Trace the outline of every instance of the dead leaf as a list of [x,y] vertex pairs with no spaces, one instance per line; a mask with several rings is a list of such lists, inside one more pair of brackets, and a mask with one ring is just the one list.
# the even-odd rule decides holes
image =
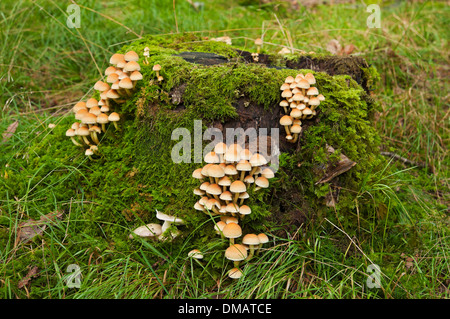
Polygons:
[[[328,165],[326,168],[325,174],[319,181],[314,184],[319,184],[328,182],[337,176],[351,169],[351,168],[357,164],[357,163],[351,160],[346,156],[342,153],[340,156],[339,162],[334,165]],[[334,148],[328,145],[327,146],[327,151],[330,155],[331,154],[335,152]]]
[[329,52],[335,55],[339,55],[342,49],[342,47],[339,41],[335,39],[333,39],[327,44],[326,49]]
[[28,284],[32,278],[39,276],[39,269],[37,266],[33,266],[29,271],[25,277],[20,281],[19,280],[18,287],[19,289],[22,288]]
[[3,134],[3,138],[2,143],[5,143],[8,139],[12,137],[12,136],[15,132],[20,122],[16,121],[11,124],[10,124],[6,130]]
[[356,47],[352,44],[349,44],[345,46],[343,50],[343,54],[341,55],[349,55],[354,51]]
[[55,211],[45,215],[41,216],[39,220],[30,219],[18,225],[18,230],[16,238],[16,244],[20,242],[28,242],[36,236],[42,235],[48,225],[53,222],[55,218],[61,219],[63,213],[59,211]]
[[343,47],[342,46],[338,40],[334,39],[327,44],[326,49],[326,50],[332,54],[341,56],[348,55],[352,54],[353,52],[356,48],[353,44],[348,44]]

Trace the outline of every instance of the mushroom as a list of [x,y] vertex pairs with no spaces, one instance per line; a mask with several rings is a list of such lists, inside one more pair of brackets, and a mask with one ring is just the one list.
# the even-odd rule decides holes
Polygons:
[[208,174],[210,178],[212,177],[215,181],[216,184],[218,184],[220,178],[224,177],[225,175],[224,169],[219,165],[215,164],[212,165],[208,167]]
[[247,250],[246,249],[244,245],[240,244],[232,244],[226,249],[225,253],[225,257],[230,260],[234,262],[235,269],[236,268],[238,268],[240,261],[241,261],[245,260],[248,256]]
[[249,161],[252,167],[252,171],[251,169],[250,175],[254,175],[258,167],[262,166],[267,164],[267,159],[262,155],[258,153],[254,153],[256,154],[253,154]]
[[77,102],[74,106],[73,109],[72,109],[74,113],[76,113],[82,109],[87,109],[86,102],[82,101]]
[[252,166],[249,161],[245,160],[241,160],[237,163],[236,168],[237,170],[241,172],[240,175],[240,180],[243,181],[245,176],[246,171],[247,172],[249,172],[252,170]]
[[259,246],[260,242],[258,235],[254,234],[246,234],[242,239],[242,244],[244,244],[248,245],[250,249],[250,253],[248,255],[246,259],[246,261],[248,261],[253,257],[255,249],[256,248]]
[[263,42],[261,38],[257,38],[255,41],[255,45],[257,46],[257,53],[259,54],[261,50],[261,46],[263,45]]
[[274,174],[273,170],[268,167],[267,167],[263,169],[261,173],[262,176],[268,179],[274,178],[275,174]]
[[89,159],[92,160],[91,156],[94,155],[94,152],[89,148],[85,150],[85,155],[88,156]]
[[74,145],[78,146],[82,146],[83,145],[79,143],[75,140],[74,136],[76,136],[76,130],[71,128],[66,131],[66,135],[68,138],[69,136],[72,141]]
[[260,244],[259,243],[258,248],[257,255],[260,248],[261,250],[262,245],[265,243],[269,242],[269,239],[267,235],[263,233],[259,233],[258,236],[258,240],[259,238]]
[[227,204],[229,204],[231,200],[232,202],[233,197],[232,193],[229,191],[225,191],[220,194],[219,198]]
[[290,125],[292,125],[293,118],[292,117],[288,115],[284,115],[280,120],[280,125],[284,126],[287,136],[290,136],[291,134],[289,129]]
[[124,61],[124,55],[122,54],[117,53],[113,54],[110,58],[110,64],[116,65],[120,63],[123,59]]
[[217,234],[221,234],[223,237],[223,229],[227,224],[223,221],[219,221],[215,224],[214,229],[215,230]]
[[241,278],[243,274],[241,270],[239,268],[235,267],[231,269],[230,269],[228,273],[228,277],[233,279],[237,279]]
[[162,232],[162,228],[160,224],[152,223],[145,225],[139,227],[132,231],[132,232],[129,237],[131,240],[135,235],[137,236],[145,238],[151,238],[159,236]]
[[128,96],[132,96],[133,92],[132,91],[134,87],[133,84],[132,80],[128,77],[121,79],[118,84],[119,88],[124,89],[126,93]]
[[307,73],[304,78],[306,79],[304,80],[307,80],[310,85],[312,85],[316,84],[316,81],[314,75],[311,73]]
[[214,150],[214,151],[219,157],[219,159],[221,163],[224,162],[224,154],[226,153],[227,149],[227,145],[225,143],[221,142],[215,145]]
[[129,72],[140,71],[140,65],[135,61],[131,61],[127,62],[123,69],[124,72]]
[[[239,205],[241,205],[242,205],[245,199],[249,198],[249,194],[246,192],[244,192],[240,194],[239,197],[240,201]],[[243,206],[239,207],[241,208]],[[240,210],[238,211],[241,212]]]
[[234,239],[240,237],[242,234],[242,229],[237,223],[231,222],[230,223],[226,223],[226,224],[222,230],[223,235],[230,240],[230,245],[233,245],[234,243]]
[[213,151],[212,151],[210,152],[209,152],[205,155],[204,160],[206,163],[211,164],[219,163],[220,161],[220,159],[218,155]]
[[302,91],[302,93],[305,97],[305,94],[306,90],[310,88],[310,83],[305,79],[300,80],[297,84],[297,87],[301,89]]
[[206,192],[207,194],[213,195],[214,198],[219,201],[219,197],[218,197],[222,192],[222,191],[221,187],[217,184],[211,184],[207,187]]
[[202,262],[199,261],[204,258],[204,256],[202,252],[200,250],[196,249],[192,249],[188,254],[188,257],[193,259],[202,266],[204,266]]
[[201,181],[203,181],[205,177],[201,172],[202,172],[202,168],[198,168],[193,171],[192,176],[193,178],[198,179]]
[[106,132],[106,124],[109,123],[108,116],[107,114],[103,113],[102,113],[97,116],[97,123],[101,125],[103,132]]
[[242,220],[246,214],[247,215],[251,214],[251,210],[249,206],[245,205],[243,205],[239,207],[239,214],[241,218]]
[[129,51],[125,53],[124,57],[125,61],[130,62],[128,61],[133,61],[137,62],[139,59],[139,58],[138,54],[134,51]]
[[161,70],[161,66],[159,64],[155,64],[153,67],[153,71],[157,72],[156,73],[157,78],[159,78],[160,74],[159,71]]
[[295,143],[297,141],[298,137],[302,130],[302,128],[301,126],[297,124],[293,124],[291,127],[291,133],[293,133],[294,137],[292,141],[292,143]]
[[99,142],[97,134],[99,134],[101,133],[101,129],[96,125],[92,125],[89,129],[90,134],[91,132],[91,137],[94,142],[98,145],[101,142]]
[[81,136],[83,140],[86,144],[87,145],[91,145],[90,141],[88,140],[87,136],[90,136],[90,133],[88,127],[82,126],[76,130],[76,134],[79,136]]
[[[168,215],[164,213],[162,213],[157,210],[156,211],[156,218],[160,220],[165,221],[164,222],[161,229],[161,233],[159,236],[160,239],[165,239],[164,234],[167,229],[173,224],[175,225],[184,224],[184,220],[183,219]],[[178,233],[175,232],[171,233],[172,238],[175,238],[177,234]]]
[[226,175],[219,179],[219,180],[217,184],[220,186],[222,186],[222,191],[225,192],[228,185],[229,186],[230,186],[232,182],[230,178]]
[[234,194],[233,201],[234,204],[236,204],[238,198],[240,193],[242,193],[246,191],[246,186],[242,181],[238,180],[235,180],[230,186],[230,192]]
[[262,188],[268,188],[269,184],[269,183],[268,179],[262,176],[256,178],[255,183],[256,186],[254,190],[255,192]]
[[133,84],[133,89],[136,85],[136,82],[143,79],[143,75],[138,71],[133,71],[130,75],[129,77]]
[[119,127],[117,122],[120,120],[120,117],[118,113],[114,112],[112,112],[108,117],[108,121],[113,123],[117,131],[118,129],[119,131]]

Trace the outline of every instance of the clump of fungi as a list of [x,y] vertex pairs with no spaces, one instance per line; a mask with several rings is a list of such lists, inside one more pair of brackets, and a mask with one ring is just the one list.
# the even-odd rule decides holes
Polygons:
[[143,76],[140,72],[139,57],[137,53],[133,51],[129,51],[124,54],[117,53],[112,55],[109,61],[111,65],[104,70],[104,79],[96,82],[93,89],[99,92],[99,99],[92,97],[84,101],[80,101],[76,103],[72,110],[75,115],[75,119],[79,121],[73,123],[71,127],[66,132],[66,136],[70,138],[75,145],[86,148],[85,155],[91,159],[91,156],[96,155],[98,150],[98,144],[100,143],[99,134],[105,134],[108,124],[112,123],[117,131],[120,129],[119,125],[120,117],[119,113],[115,110],[118,106],[132,96],[136,88],[137,81],[142,80]]
[[287,140],[292,143],[296,142],[302,130],[302,120],[309,119],[316,115],[316,109],[325,98],[318,90],[315,86],[316,82],[314,75],[311,72],[304,75],[300,73],[295,78],[292,76],[288,76],[280,87],[282,100],[279,105],[283,108],[284,114],[280,119],[280,124],[285,128]]
[[[253,257],[256,250],[261,248],[262,244],[268,242],[266,234],[248,234],[244,236],[239,222],[252,212],[250,207],[245,204],[245,200],[250,197],[251,193],[256,192],[263,188],[268,188],[270,179],[274,177],[274,173],[265,157],[257,152],[253,153],[248,149],[242,147],[238,144],[227,145],[222,142],[215,145],[214,150],[206,154],[204,158],[206,165],[193,171],[192,176],[200,182],[199,187],[194,189],[193,193],[201,198],[195,203],[194,208],[210,216],[220,216],[220,220],[214,222],[214,231],[230,244],[225,252],[225,257],[234,262],[234,268],[229,273],[229,278],[239,278],[242,274],[238,265],[243,261],[248,261]],[[240,243],[236,243],[236,239],[243,237]]]

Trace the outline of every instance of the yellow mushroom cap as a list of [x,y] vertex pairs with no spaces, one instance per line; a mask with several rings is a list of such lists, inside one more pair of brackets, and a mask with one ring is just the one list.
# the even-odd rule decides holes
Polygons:
[[108,116],[108,120],[111,122],[116,122],[120,120],[120,117],[118,113],[114,112],[112,113]]
[[248,245],[259,245],[260,243],[260,241],[258,235],[254,234],[246,234],[242,239],[242,243]]
[[262,233],[261,233],[257,235],[259,236],[258,237],[261,244],[267,243],[269,240],[268,236],[266,234]]
[[138,54],[134,51],[129,51],[125,53],[124,57],[125,61],[129,62],[130,61],[138,61],[139,59],[139,58]]
[[[245,259],[248,255],[247,250],[244,245],[238,244],[234,244],[232,245],[226,249],[225,253],[225,257],[230,260],[235,261],[241,261]],[[231,224],[226,224],[229,225]]]
[[269,182],[268,179],[262,176],[261,176],[257,178],[256,177],[255,184],[258,186],[262,188],[267,188],[269,186]]
[[267,159],[262,155],[258,153],[254,153],[256,154],[253,154],[249,161],[252,166],[254,167],[261,166],[267,164]]
[[239,213],[242,215],[247,215],[251,214],[251,210],[249,206],[245,205],[243,205],[239,207]]
[[241,193],[246,191],[246,187],[244,183],[242,181],[238,180],[235,180],[230,186],[230,191],[233,193]]
[[291,125],[292,125],[292,117],[288,116],[289,115],[284,115],[280,120],[280,124],[284,126]]
[[231,269],[230,269],[228,273],[228,277],[233,279],[237,279],[241,278],[243,274],[241,270],[239,268],[235,267]]

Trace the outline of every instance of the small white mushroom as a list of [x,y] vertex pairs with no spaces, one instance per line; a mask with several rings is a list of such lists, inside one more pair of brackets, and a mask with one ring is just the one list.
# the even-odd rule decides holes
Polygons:
[[[166,230],[173,224],[177,225],[181,225],[185,223],[183,219],[168,215],[164,213],[162,213],[157,210],[156,211],[156,218],[160,220],[165,221],[164,222],[161,229],[162,231],[161,235],[159,235],[159,239],[167,239],[165,238],[167,237],[163,236]],[[174,231],[170,234],[173,240],[179,233],[178,231]]]
[[145,238],[149,238],[154,237],[161,235],[162,231],[162,229],[161,225],[155,223],[152,223],[139,227],[132,231],[131,235],[130,233],[130,238],[134,238],[134,235]]

